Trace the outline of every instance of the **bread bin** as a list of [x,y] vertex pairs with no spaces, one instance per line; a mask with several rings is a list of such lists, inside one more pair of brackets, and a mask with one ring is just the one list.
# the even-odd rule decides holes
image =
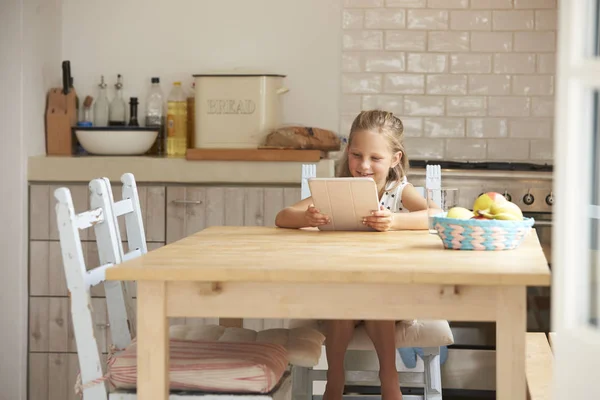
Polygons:
[[289,91],[283,84],[285,75],[249,71],[243,72],[236,70],[193,75],[195,83],[195,148],[256,148],[262,144],[267,134],[273,129],[281,125],[282,117],[282,108],[281,95]]

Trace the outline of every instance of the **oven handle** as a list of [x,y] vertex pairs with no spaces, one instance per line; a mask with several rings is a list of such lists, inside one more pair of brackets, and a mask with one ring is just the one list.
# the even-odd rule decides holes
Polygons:
[[553,222],[551,221],[544,221],[546,220],[541,221],[535,220],[534,225],[535,226],[552,226],[553,224]]

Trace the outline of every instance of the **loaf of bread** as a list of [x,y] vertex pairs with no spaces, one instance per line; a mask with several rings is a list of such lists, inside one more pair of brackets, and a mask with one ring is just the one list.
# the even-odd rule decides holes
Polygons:
[[306,149],[326,151],[339,151],[340,147],[340,139],[334,132],[327,130],[318,128],[298,126],[285,126],[274,130],[267,135],[265,141],[265,147],[287,148],[296,149]]

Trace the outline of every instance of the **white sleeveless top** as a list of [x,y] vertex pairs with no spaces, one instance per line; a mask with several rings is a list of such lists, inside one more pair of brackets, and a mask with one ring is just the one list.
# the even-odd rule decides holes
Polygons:
[[[390,182],[386,185],[386,189],[382,196],[380,201],[380,205],[394,213],[402,212],[405,213],[410,212],[402,205],[402,194],[403,190],[409,183],[404,176],[400,182]],[[397,184],[396,188],[390,189],[396,184]]]

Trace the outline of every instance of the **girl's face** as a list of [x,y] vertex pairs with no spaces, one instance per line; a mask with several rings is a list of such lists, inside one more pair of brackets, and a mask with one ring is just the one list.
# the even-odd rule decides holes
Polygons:
[[384,188],[390,168],[394,167],[399,163],[402,156],[402,152],[392,153],[387,141],[383,135],[369,131],[359,131],[354,134],[351,145],[347,148],[348,154],[349,166],[350,172],[353,177],[369,177],[375,180],[380,191]]

